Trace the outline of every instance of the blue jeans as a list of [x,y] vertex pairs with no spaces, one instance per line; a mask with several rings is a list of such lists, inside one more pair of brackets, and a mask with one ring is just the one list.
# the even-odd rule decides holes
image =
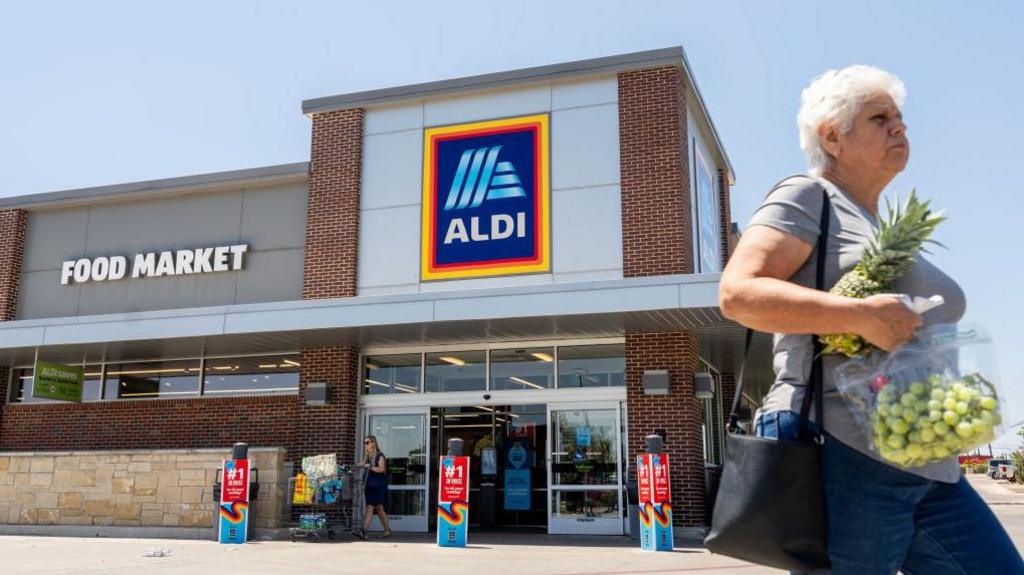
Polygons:
[[[903,471],[875,460],[826,435],[822,458],[822,476],[828,515],[829,552],[833,575],[889,575],[900,571],[908,575],[985,574],[1024,573],[1024,561],[994,514],[963,477],[955,485],[933,481]],[[758,436],[788,439],[796,439],[800,416],[792,410],[761,415],[755,426]]]

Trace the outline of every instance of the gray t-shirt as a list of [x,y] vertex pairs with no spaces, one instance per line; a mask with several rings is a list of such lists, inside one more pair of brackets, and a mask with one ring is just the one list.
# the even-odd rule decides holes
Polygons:
[[[876,217],[828,179],[805,176],[794,176],[783,181],[770,191],[747,226],[764,225],[797,237],[815,246],[819,235],[823,185],[832,203],[824,279],[826,289],[830,288],[848,271],[856,265],[878,226]],[[764,413],[786,410],[799,411],[806,381],[812,364],[812,336],[800,334],[774,334],[773,365],[776,376],[760,411]],[[946,303],[922,315],[925,325],[958,322],[966,307],[965,296],[956,282],[918,254],[914,264],[896,284],[897,292],[917,296],[943,295]],[[843,443],[881,461],[878,455],[870,452],[868,431],[854,417],[835,388],[834,369],[847,358],[831,353],[823,358],[824,388],[824,428],[831,435]],[[907,471],[929,479],[952,483],[959,480],[960,471],[955,457]],[[789,280],[802,286],[814,288],[817,251],[816,246],[804,264]]]

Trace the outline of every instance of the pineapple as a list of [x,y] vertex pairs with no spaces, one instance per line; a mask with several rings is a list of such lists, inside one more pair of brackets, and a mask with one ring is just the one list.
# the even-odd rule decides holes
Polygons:
[[[939,224],[945,219],[940,213],[932,213],[929,209],[929,201],[920,202],[914,189],[901,210],[898,198],[895,207],[886,202],[887,218],[881,221],[875,236],[864,251],[860,262],[830,289],[830,293],[855,298],[865,298],[876,294],[893,292],[896,280],[910,268],[917,252],[922,250],[923,244],[927,242],[942,245],[928,238]],[[823,353],[840,353],[848,357],[866,356],[874,347],[861,337],[853,334],[828,334],[820,336],[820,340],[825,346]]]

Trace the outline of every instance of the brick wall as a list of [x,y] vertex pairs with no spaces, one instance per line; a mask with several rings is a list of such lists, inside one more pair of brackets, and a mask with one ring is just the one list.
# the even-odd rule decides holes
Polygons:
[[359,223],[359,203],[364,113],[362,109],[350,109],[313,115],[311,158],[304,263],[303,299],[350,297],[356,296]]
[[[353,456],[358,360],[358,351],[351,348],[315,348],[301,352],[300,395],[198,398],[39,404],[18,403],[3,406],[0,421],[0,450],[37,451],[99,449],[158,449],[226,447],[240,440],[255,446],[279,446],[287,448],[294,461],[305,455],[336,451],[348,462]],[[323,407],[305,406],[303,395],[304,387],[311,381],[326,381],[331,384],[331,404]]]
[[292,396],[214,397],[182,399],[39,404],[12,404],[4,406],[0,427],[0,450],[23,451],[38,451],[104,449],[157,449],[225,447],[242,440],[253,446],[289,446],[297,412],[297,398]]
[[624,277],[632,277],[692,273],[693,269],[689,171],[687,167],[687,135],[685,105],[685,92],[680,68],[670,67],[619,73],[618,80],[623,259]]
[[28,216],[27,212],[23,210],[0,210],[0,321],[11,321],[15,318],[22,261]]
[[[352,462],[354,457],[359,358],[358,349],[348,347],[322,347],[306,349],[301,353],[300,392],[300,403],[298,419],[295,423],[295,441],[293,448],[296,463],[303,456],[336,451],[341,462]],[[305,406],[303,398],[306,386],[312,382],[328,382],[330,400],[326,406]]]
[[[644,451],[644,437],[658,429],[664,429],[668,435],[663,450],[670,456],[671,472],[671,491],[674,513],[674,524],[684,526],[697,526],[706,525],[703,446],[702,446],[700,405],[694,395],[692,375],[699,369],[698,340],[693,334],[682,332],[667,333],[626,333],[626,364],[627,412],[629,424],[629,453],[631,457]],[[646,369],[668,369],[670,378],[670,393],[666,395],[643,395],[642,376]],[[631,464],[629,481],[635,481],[635,468]]]

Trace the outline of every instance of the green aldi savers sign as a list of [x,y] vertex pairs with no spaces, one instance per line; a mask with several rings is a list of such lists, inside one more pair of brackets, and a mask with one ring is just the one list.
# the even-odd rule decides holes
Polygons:
[[33,380],[33,397],[76,402],[81,402],[83,382],[83,368],[79,366],[70,366],[40,361],[36,361]]

